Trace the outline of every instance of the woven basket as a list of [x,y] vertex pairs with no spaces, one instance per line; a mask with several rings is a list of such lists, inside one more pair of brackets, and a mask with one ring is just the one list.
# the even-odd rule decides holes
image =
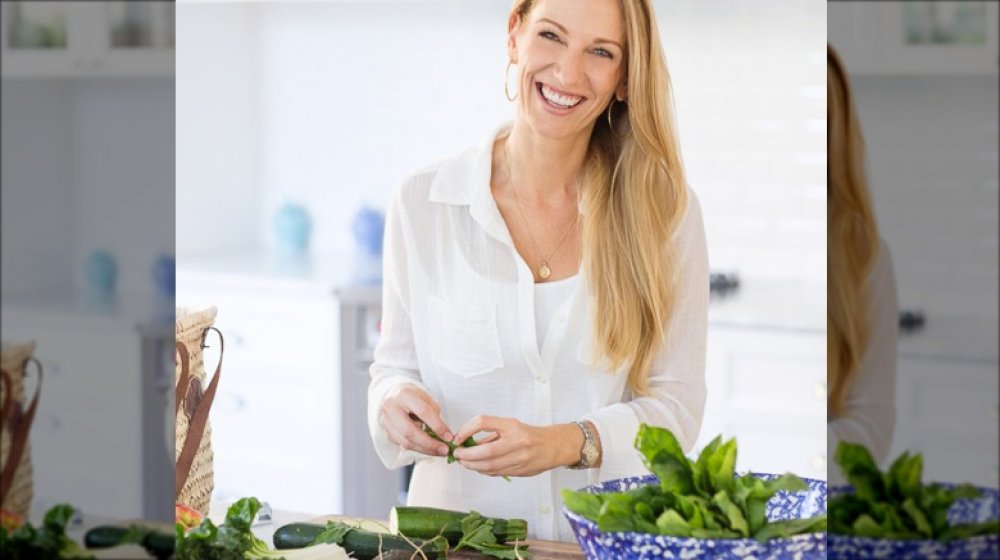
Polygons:
[[[214,485],[213,453],[211,443],[211,429],[208,419],[208,415],[220,376],[222,361],[222,335],[212,326],[218,310],[214,307],[202,310],[195,310],[180,308],[176,309],[175,405],[175,502],[192,508],[207,516]],[[220,346],[219,363],[211,380],[207,382],[202,349],[211,330],[218,334]]]
[[[33,472],[29,434],[34,415],[41,386],[41,366],[32,356],[36,345],[33,341],[19,344],[3,343],[0,352],[0,412],[0,496],[0,507],[28,519],[30,512],[30,507],[33,496]],[[30,362],[37,366],[35,393],[30,402],[26,401],[25,375],[26,365]]]

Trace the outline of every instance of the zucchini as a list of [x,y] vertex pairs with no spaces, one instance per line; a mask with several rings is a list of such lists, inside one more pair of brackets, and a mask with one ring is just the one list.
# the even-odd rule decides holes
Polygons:
[[126,544],[139,544],[151,555],[158,559],[168,559],[173,555],[175,544],[175,535],[161,532],[149,527],[135,526],[127,528],[118,526],[102,525],[93,528],[87,531],[84,537],[84,546],[89,549],[104,549]]
[[87,531],[84,538],[84,544],[87,549],[99,549],[115,547],[122,543],[123,538],[129,533],[129,529],[121,527],[106,525],[102,525],[93,528]]
[[166,560],[173,557],[176,541],[176,536],[172,534],[168,534],[158,531],[150,531],[143,539],[141,544],[145,550],[158,560]]
[[[445,537],[452,546],[456,544],[462,539],[463,533],[460,522],[470,513],[443,509],[424,507],[399,506],[392,509],[390,515],[390,529],[393,534],[416,538],[430,539],[440,535]],[[493,521],[492,532],[498,543],[521,541],[527,539],[527,522],[521,519],[487,518],[484,519]]]
[[[438,557],[437,548],[430,543],[421,539],[407,539],[394,535],[355,528],[344,534],[342,542],[337,543],[357,560],[371,560],[379,556],[381,552],[401,551],[413,554],[419,546],[423,554],[428,560],[432,560]],[[273,544],[278,551],[308,547],[328,526],[312,523],[291,523],[278,528],[273,535]]]

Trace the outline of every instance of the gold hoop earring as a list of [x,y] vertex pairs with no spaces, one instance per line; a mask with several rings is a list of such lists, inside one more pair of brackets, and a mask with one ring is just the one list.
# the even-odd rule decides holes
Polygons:
[[612,116],[612,109],[615,102],[618,101],[614,96],[611,102],[608,107],[607,114],[607,119],[610,131],[615,136],[621,138],[622,136],[618,134],[613,123]]
[[517,99],[519,92],[517,92],[512,96],[510,96],[508,83],[509,79],[509,72],[510,68],[514,63],[511,61],[509,61],[505,71],[504,92],[507,99],[511,102],[515,101]]

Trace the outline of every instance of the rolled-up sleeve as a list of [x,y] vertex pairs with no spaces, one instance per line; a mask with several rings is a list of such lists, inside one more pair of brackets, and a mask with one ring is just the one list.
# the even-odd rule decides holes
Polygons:
[[374,352],[374,360],[369,370],[371,379],[368,392],[368,425],[376,452],[387,468],[397,468],[414,462],[418,455],[390,441],[380,422],[380,413],[382,401],[390,391],[404,384],[413,384],[426,391],[419,372],[409,305],[408,272],[406,230],[408,220],[402,198],[406,185],[397,191],[390,201],[387,211],[384,240],[381,333]]
[[694,193],[689,190],[689,203],[686,215],[676,236],[679,277],[676,287],[674,305],[664,342],[652,363],[649,373],[647,394],[599,409],[585,416],[597,428],[602,448],[602,460],[597,479],[604,480],[648,473],[633,445],[640,423],[663,427],[675,434],[686,453],[692,449],[699,433],[706,399],[705,364],[709,294],[709,277],[706,241],[700,206]]

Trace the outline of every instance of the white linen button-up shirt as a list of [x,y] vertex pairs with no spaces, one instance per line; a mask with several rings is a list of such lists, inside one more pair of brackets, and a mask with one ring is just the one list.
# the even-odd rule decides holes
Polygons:
[[[492,147],[500,128],[476,148],[414,173],[394,194],[387,209],[384,250],[382,329],[370,371],[368,423],[375,449],[388,469],[415,463],[407,504],[476,511],[488,516],[527,519],[530,537],[573,542],[573,534],[561,511],[561,488],[578,489],[601,480],[649,474],[633,444],[640,422],[670,428],[688,452],[698,437],[705,400],[704,366],[709,282],[705,237],[700,208],[692,191],[684,220],[676,235],[681,277],[666,340],[650,369],[648,394],[634,399],[627,388],[627,369],[614,371],[589,363],[592,328],[586,284],[582,279],[555,313],[544,337],[536,336],[534,276],[517,251],[490,190]],[[587,470],[554,469],[532,477],[489,477],[434,457],[408,451],[389,441],[379,421],[381,404],[388,391],[407,382],[423,389],[440,404],[442,417],[453,433],[477,414],[508,417],[533,425],[543,426],[588,419],[596,426],[603,450],[601,467]]]

